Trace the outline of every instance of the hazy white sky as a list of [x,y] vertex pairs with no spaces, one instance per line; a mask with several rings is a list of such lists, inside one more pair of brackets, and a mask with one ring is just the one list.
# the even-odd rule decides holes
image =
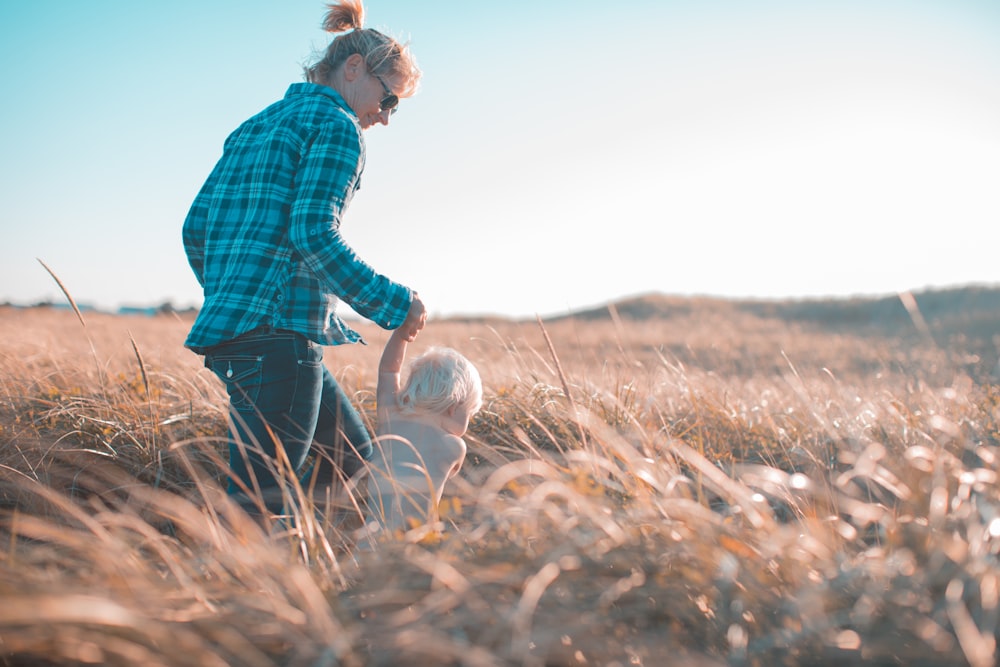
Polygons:
[[[419,95],[403,102],[391,125],[367,132],[369,155],[362,188],[344,219],[343,235],[376,270],[419,290],[433,314],[552,315],[647,291],[743,297],[842,296],[1000,281],[1000,4],[994,0],[623,0],[618,2],[519,0],[507,2],[368,0],[368,25],[409,40],[425,75]],[[329,39],[318,27],[324,7],[314,0],[177,0],[166,4],[127,0],[0,2],[0,50],[5,102],[0,108],[0,299],[26,303],[62,295],[37,258],[54,269],[77,301],[110,308],[120,305],[199,305],[202,295],[183,254],[179,231],[188,206],[220,153],[225,136],[247,117],[279,98]]]

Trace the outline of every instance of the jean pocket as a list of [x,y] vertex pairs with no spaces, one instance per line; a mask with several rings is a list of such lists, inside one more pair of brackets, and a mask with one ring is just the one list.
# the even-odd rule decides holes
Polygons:
[[251,411],[255,409],[255,404],[260,394],[263,376],[263,356],[254,355],[224,354],[211,354],[206,360],[206,364],[224,383],[230,398],[231,406],[235,409],[243,411]]

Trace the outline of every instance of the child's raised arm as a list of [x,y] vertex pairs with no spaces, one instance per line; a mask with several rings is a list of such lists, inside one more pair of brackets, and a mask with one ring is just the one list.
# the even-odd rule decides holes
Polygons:
[[388,409],[395,407],[400,386],[400,374],[408,343],[407,338],[402,329],[398,328],[392,332],[384,348],[379,365],[376,397],[377,409],[377,418],[380,424],[384,424]]
[[396,398],[400,388],[400,374],[405,357],[408,343],[414,339],[426,320],[426,311],[424,305],[418,296],[414,295],[411,307],[403,324],[392,332],[383,350],[379,365],[377,390],[376,395],[378,418],[381,424],[387,409],[396,405]]

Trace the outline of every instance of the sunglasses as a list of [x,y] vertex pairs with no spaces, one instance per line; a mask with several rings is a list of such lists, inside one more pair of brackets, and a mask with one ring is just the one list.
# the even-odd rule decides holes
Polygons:
[[399,97],[393,93],[382,78],[376,74],[372,74],[380,83],[384,89],[385,95],[379,104],[380,111],[389,111],[391,115],[396,113],[399,102]]

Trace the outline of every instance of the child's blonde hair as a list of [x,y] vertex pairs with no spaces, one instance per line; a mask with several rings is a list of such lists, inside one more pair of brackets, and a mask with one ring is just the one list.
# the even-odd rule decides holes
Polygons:
[[482,401],[482,386],[480,376],[474,365],[454,349],[434,346],[411,362],[407,379],[398,396],[400,410],[408,412],[420,410],[435,413],[444,413],[455,406],[462,406],[472,414],[480,408]]

